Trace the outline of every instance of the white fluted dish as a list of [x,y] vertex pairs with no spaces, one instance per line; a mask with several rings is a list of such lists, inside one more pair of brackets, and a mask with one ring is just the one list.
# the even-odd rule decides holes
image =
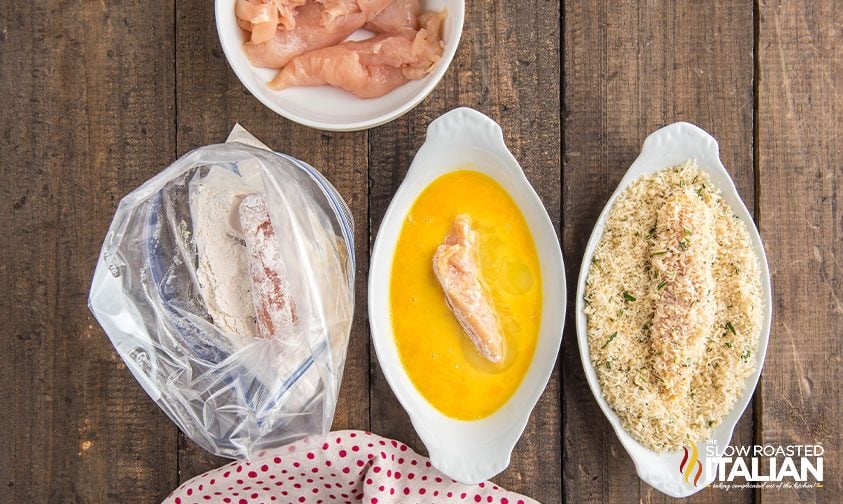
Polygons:
[[[532,410],[543,391],[552,372],[561,342],[566,302],[566,286],[562,255],[556,233],[546,210],[515,159],[505,146],[501,128],[485,115],[468,108],[458,108],[430,123],[425,142],[417,153],[407,174],[391,203],[380,226],[372,255],[369,275],[369,314],[373,341],[379,363],[391,388],[409,416],[416,431],[428,450],[433,465],[447,475],[462,483],[478,483],[498,474],[509,465],[511,452],[523,432]],[[456,420],[441,413],[422,396],[412,383],[401,362],[394,336],[389,301],[391,271],[396,245],[406,215],[421,192],[440,176],[456,170],[465,169],[466,165],[491,177],[505,189],[519,207],[532,234],[541,266],[543,297],[542,318],[535,352],[523,381],[508,402],[492,415],[476,421]]]
[[[578,280],[576,302],[576,323],[579,349],[587,381],[597,402],[613,428],[619,440],[634,462],[638,474],[641,479],[663,493],[676,498],[688,497],[712,483],[716,475],[715,467],[708,467],[706,452],[707,441],[714,442],[721,450],[730,442],[735,426],[751,400],[763,367],[770,332],[772,297],[768,265],[762,242],[751,215],[742,201],[733,181],[720,160],[718,143],[712,136],[697,126],[683,122],[677,122],[657,130],[646,138],[639,156],[632,164],[600,214],[586,248]],[[692,482],[686,482],[680,469],[684,451],[658,453],[644,447],[625,431],[618,416],[603,397],[596,372],[591,362],[587,338],[587,320],[584,301],[585,287],[593,255],[604,230],[609,211],[621,193],[636,179],[685,162],[692,158],[696,160],[697,168],[707,173],[736,216],[744,222],[749,235],[751,248],[760,262],[763,318],[756,355],[755,372],[746,379],[742,394],[724,420],[714,429],[710,438],[697,444],[703,472],[696,486]]]

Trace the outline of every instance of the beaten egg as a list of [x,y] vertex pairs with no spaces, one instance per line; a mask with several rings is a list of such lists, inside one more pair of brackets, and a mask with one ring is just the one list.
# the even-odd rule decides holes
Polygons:
[[[491,178],[477,171],[466,169],[448,173],[435,180],[419,195],[404,220],[393,258],[390,286],[390,302],[393,331],[402,364],[413,384],[425,399],[446,416],[461,420],[476,420],[489,416],[505,404],[518,388],[532,361],[539,333],[542,309],[541,270],[533,238],[521,211],[505,189]],[[492,364],[479,354],[450,309],[432,267],[433,254],[448,234],[456,216],[461,213],[468,214],[478,235],[479,262],[487,293],[492,298],[505,341],[506,354],[501,364]]]

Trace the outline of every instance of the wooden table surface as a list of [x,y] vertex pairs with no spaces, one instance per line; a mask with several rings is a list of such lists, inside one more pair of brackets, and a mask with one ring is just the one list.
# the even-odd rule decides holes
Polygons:
[[[328,133],[302,127],[277,116],[248,94],[228,67],[217,39],[210,0],[150,0],[143,2],[43,0],[36,2],[0,1],[0,133],[2,212],[0,324],[0,422],[4,459],[0,465],[0,502],[157,502],[183,481],[225,461],[208,455],[184,437],[135,382],[85,305],[99,248],[119,199],[191,148],[222,141],[237,121],[270,146],[312,163],[336,185],[352,209],[356,225],[358,304],[334,429],[367,429],[423,448],[380,371],[369,338],[365,291],[368,255],[382,217],[432,119],[459,105],[471,106],[493,117],[543,200],[559,234],[567,267],[570,307],[584,247],[597,215],[650,132],[677,119],[696,123],[719,138],[722,157],[761,230],[770,262],[774,291],[773,326],[762,380],[734,435],[734,443],[821,443],[825,449],[825,488],[798,491],[704,490],[691,500],[699,502],[842,502],[841,391],[843,312],[843,192],[839,188],[843,142],[843,5],[832,1],[752,2],[669,1],[469,1],[461,46],[443,81],[419,107],[392,123],[360,133]],[[494,481],[544,502],[659,502],[670,500],[640,481],[589,391],[580,362],[570,310],[557,367],[506,470]]]

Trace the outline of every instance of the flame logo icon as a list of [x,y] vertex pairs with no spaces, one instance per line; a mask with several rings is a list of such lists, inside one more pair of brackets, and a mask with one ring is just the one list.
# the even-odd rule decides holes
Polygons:
[[[683,446],[684,454],[679,466],[680,474],[682,474],[685,482],[696,487],[702,474],[702,465],[699,459],[698,451],[696,445],[692,445],[690,452],[688,448]],[[693,481],[689,481],[693,472],[696,468],[696,473],[693,478]]]

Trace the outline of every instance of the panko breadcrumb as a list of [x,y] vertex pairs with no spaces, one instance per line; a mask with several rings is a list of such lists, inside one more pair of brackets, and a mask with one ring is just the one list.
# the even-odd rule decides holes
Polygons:
[[705,439],[722,420],[743,392],[746,377],[753,373],[762,317],[760,267],[745,227],[711,183],[707,174],[690,161],[636,180],[619,196],[611,209],[604,230],[593,257],[586,284],[585,308],[590,356],[604,396],[630,434],[643,445],[660,453]]

